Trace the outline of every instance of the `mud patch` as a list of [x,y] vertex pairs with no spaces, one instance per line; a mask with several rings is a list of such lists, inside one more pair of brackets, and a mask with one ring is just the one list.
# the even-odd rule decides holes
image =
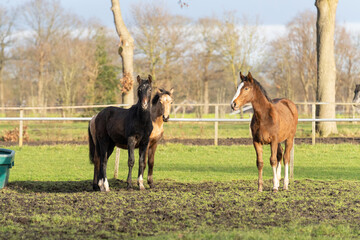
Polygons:
[[226,231],[233,229],[265,229],[269,227],[286,227],[292,222],[304,226],[325,222],[330,225],[345,224],[357,229],[360,222],[360,182],[324,181],[303,180],[291,182],[289,191],[271,192],[271,180],[265,180],[264,192],[258,194],[256,181],[248,180],[243,180],[228,182],[216,182],[186,183],[171,181],[159,181],[154,189],[127,191],[125,182],[114,179],[110,181],[111,192],[107,193],[95,192],[91,191],[91,181],[69,182],[13,182],[5,189],[0,190],[0,222],[1,226],[0,239],[6,239],[12,237],[30,239],[34,238],[77,239],[108,238],[112,239],[142,236],[154,236],[166,234],[173,232],[186,232],[207,231],[211,232]]

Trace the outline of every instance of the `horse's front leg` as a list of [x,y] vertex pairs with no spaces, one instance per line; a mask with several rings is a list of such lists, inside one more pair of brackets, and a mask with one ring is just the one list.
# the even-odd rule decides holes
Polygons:
[[134,165],[135,159],[134,154],[134,150],[136,145],[136,141],[134,137],[130,137],[129,139],[128,137],[128,166],[129,170],[127,180],[127,189],[131,189],[132,187],[132,169]]
[[[277,192],[279,187],[278,170],[277,154],[278,152],[278,143],[274,141],[270,143],[271,147],[271,152],[270,163],[272,167],[273,171],[273,191],[276,192]],[[280,167],[279,165],[280,169],[281,169],[281,164]]]
[[150,187],[151,188],[155,187],[154,186],[153,180],[153,176],[154,158],[155,152],[157,147],[157,143],[155,143],[149,148],[148,155],[148,167],[149,165],[148,172],[148,176],[147,180]]
[[138,179],[138,183],[140,190],[145,190],[145,188],[143,184],[143,178],[145,167],[145,156],[147,151],[148,143],[144,144],[141,144],[139,147],[139,168]]
[[263,151],[262,146],[259,142],[253,142],[254,147],[256,151],[257,159],[258,177],[258,191],[261,192],[263,191],[263,181],[262,177],[263,167],[263,160],[262,155]]

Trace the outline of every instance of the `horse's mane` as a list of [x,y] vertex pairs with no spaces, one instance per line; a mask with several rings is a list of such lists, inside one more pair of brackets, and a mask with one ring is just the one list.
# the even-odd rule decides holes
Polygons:
[[260,90],[264,95],[269,102],[270,102],[271,104],[272,100],[268,95],[266,91],[263,87],[257,80],[253,78],[253,80],[255,84],[256,85],[258,86]]
[[152,104],[154,105],[157,104],[157,103],[162,95],[166,94],[170,96],[171,94],[170,92],[163,89],[160,89],[163,91],[159,93],[159,92],[156,93],[152,100]]

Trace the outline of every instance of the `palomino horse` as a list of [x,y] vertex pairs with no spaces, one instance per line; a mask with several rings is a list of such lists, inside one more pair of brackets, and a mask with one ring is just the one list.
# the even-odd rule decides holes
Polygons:
[[284,185],[283,189],[287,191],[289,182],[288,169],[290,158],[290,152],[292,148],[298,120],[298,113],[295,104],[291,101],[287,99],[275,99],[271,100],[267,95],[266,92],[257,80],[253,79],[250,71],[247,76],[243,76],[240,71],[241,82],[239,85],[231,103],[231,109],[236,110],[245,104],[250,102],[252,105],[254,110],[254,114],[251,121],[251,128],[253,139],[253,144],[257,154],[258,180],[258,192],[263,190],[262,170],[263,172],[262,144],[271,144],[271,152],[270,163],[273,169],[273,190],[274,192],[278,191],[281,175],[281,159],[283,154],[281,144],[279,144],[285,140],[285,150],[283,158],[285,167]]
[[150,139],[148,147],[148,161],[149,167],[148,172],[148,176],[147,178],[149,186],[152,188],[154,187],[153,179],[153,175],[154,159],[156,149],[159,141],[162,139],[164,131],[163,124],[168,121],[171,109],[173,89],[167,91],[163,89],[159,89],[156,94],[152,99],[151,114],[152,126],[153,124],[153,130],[150,136]]
[[[128,150],[128,163],[129,171],[127,180],[128,188],[132,188],[131,175],[135,160],[134,155],[134,149],[139,147],[139,168],[138,181],[140,189],[144,189],[143,182],[143,175],[145,167],[145,156],[149,141],[150,135],[153,129],[150,112],[151,94],[152,86],[151,88],[152,77],[149,75],[147,80],[141,79],[139,75],[137,79],[139,86],[137,90],[138,98],[138,102],[129,109],[125,109],[114,107],[108,107],[99,112],[95,117],[95,124],[90,121],[88,130],[89,138],[89,154],[91,162],[94,163],[94,173],[93,190],[110,191],[106,173],[107,161],[113,151],[115,146]],[[95,134],[93,135],[90,129],[91,125],[95,125]]]

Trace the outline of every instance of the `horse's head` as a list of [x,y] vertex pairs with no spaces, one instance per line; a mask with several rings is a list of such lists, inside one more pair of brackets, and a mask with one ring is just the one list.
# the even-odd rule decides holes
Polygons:
[[139,75],[137,76],[137,80],[139,84],[137,91],[139,101],[143,110],[145,110],[149,108],[150,104],[152,87],[151,84],[152,80],[152,76],[150,75],[148,75],[148,79],[141,79]]
[[173,101],[172,95],[174,90],[172,89],[169,91],[167,91],[163,89],[158,89],[158,90],[156,94],[153,99],[153,105],[156,109],[157,115],[160,116],[162,115],[163,121],[167,122],[168,121],[171,110],[171,105]]
[[250,72],[249,72],[247,76],[243,76],[241,72],[240,73],[240,77],[241,81],[237,88],[237,90],[231,102],[231,107],[233,110],[237,110],[246,103],[251,102],[254,96],[254,81]]
[[353,103],[360,103],[360,84],[357,84],[355,90],[354,89],[354,94]]

